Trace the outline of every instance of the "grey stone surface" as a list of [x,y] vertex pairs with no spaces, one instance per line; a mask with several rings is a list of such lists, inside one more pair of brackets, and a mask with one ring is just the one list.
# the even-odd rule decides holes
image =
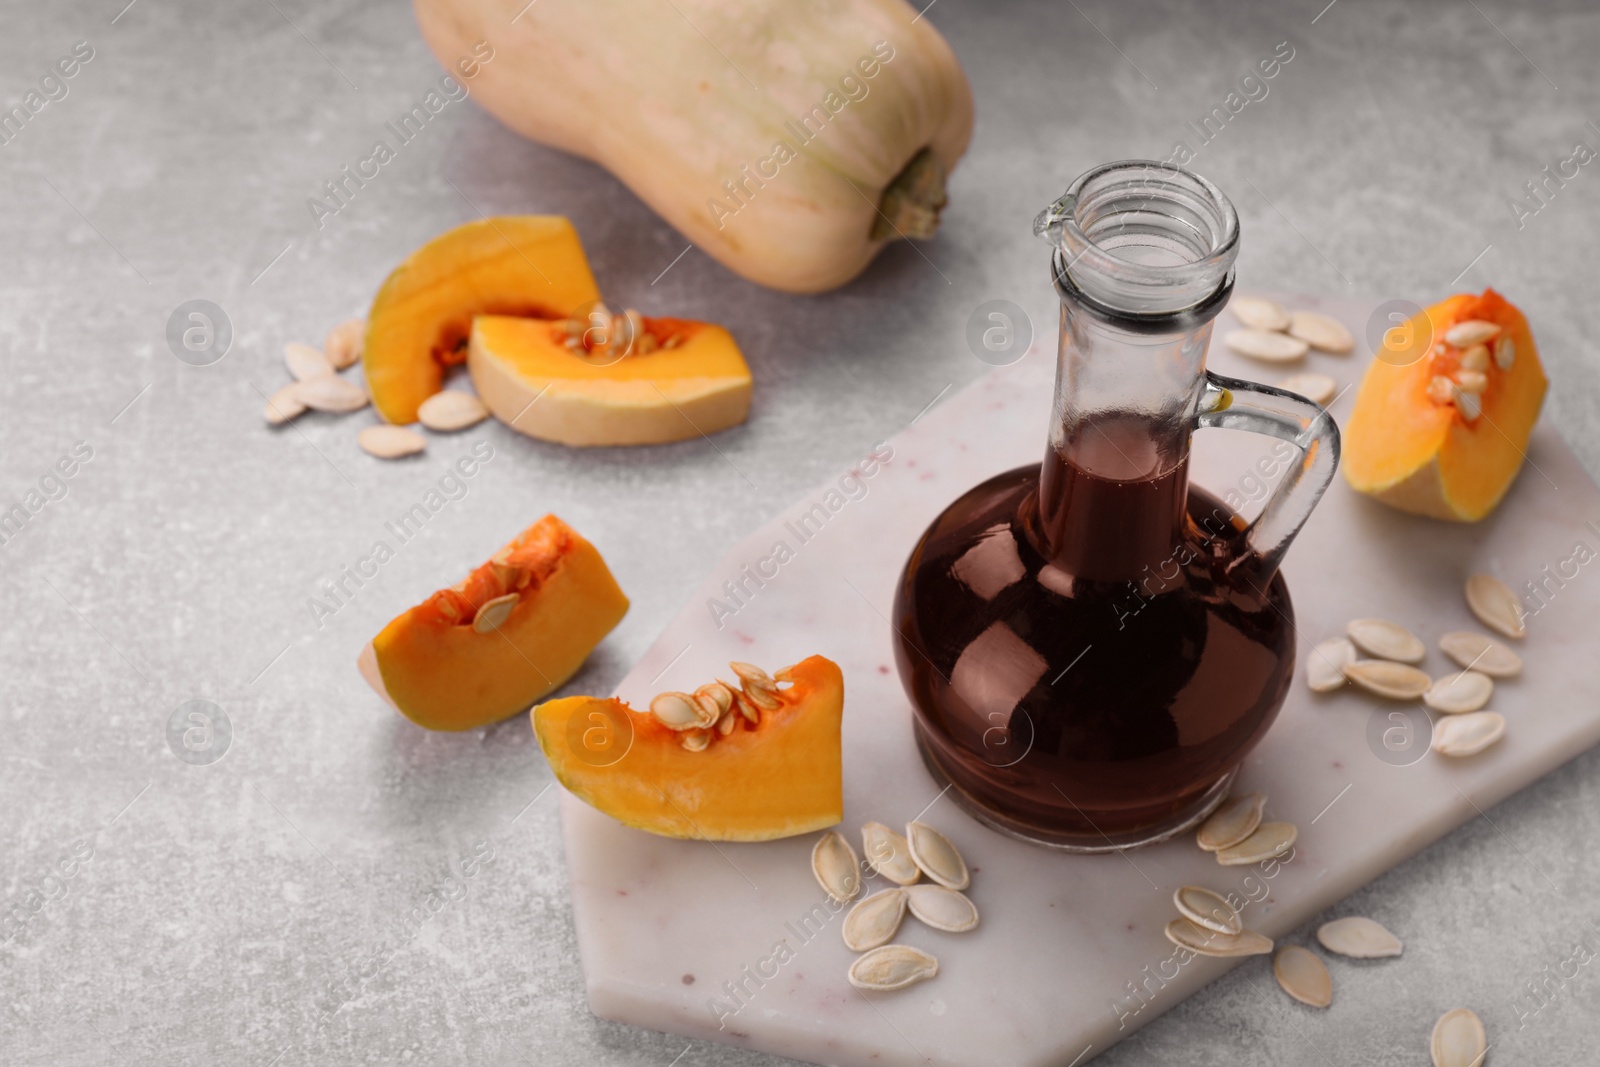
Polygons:
[[[817,299],[762,292],[692,251],[650,286],[686,243],[598,168],[518,139],[470,104],[453,104],[346,208],[317,228],[304,204],[439,77],[403,3],[66,2],[5,7],[0,96],[14,103],[81,40],[95,55],[0,153],[0,332],[4,355],[0,499],[20,499],[82,440],[93,453],[0,552],[7,610],[0,617],[0,906],[0,1061],[10,1065],[400,1063],[726,1065],[776,1061],[595,1020],[585,1010],[551,781],[523,718],[464,735],[425,734],[380,706],[352,669],[356,651],[388,618],[552,510],[598,542],[633,599],[633,611],[570,688],[604,691],[648,645],[706,567],[759,521],[985,370],[961,341],[968,313],[986,299],[1016,300],[1047,337],[1055,314],[1030,216],[1086,166],[1112,157],[1161,155],[1284,39],[1296,55],[1192,162],[1234,195],[1244,221],[1241,285],[1428,299],[1491,282],[1529,311],[1555,383],[1546,412],[1593,470],[1600,469],[1593,307],[1598,177],[1587,166],[1520,228],[1506,199],[1598,130],[1600,13],[1590,4],[1335,2],[1227,4],[941,3],[929,13],[961,55],[977,94],[980,121],[940,237],[918,250],[891,248],[856,284]],[[562,212],[576,220],[606,291],[645,310],[725,321],[742,341],[759,382],[753,419],[710,443],[608,453],[564,451],[485,425],[404,464],[380,464],[353,444],[371,413],[266,431],[261,400],[284,380],[279,350],[363,309],[386,269],[417,243],[481,210]],[[1286,1001],[1257,959],[1157,1020],[1100,1063],[1424,1064],[1428,1027],[1443,1008],[1470,1004],[1486,1019],[1498,1062],[1587,1063],[1600,1032],[1597,968],[1568,961],[1579,938],[1596,946],[1600,757],[1589,753],[1381,879],[1335,912],[1373,914],[1407,939],[1403,961],[1339,970],[1335,1007],[1321,1014]],[[495,459],[334,616],[317,624],[306,602],[482,439]],[[164,340],[169,313],[190,299],[214,300],[232,321],[232,349],[209,367],[178,362]],[[168,746],[168,717],[191,699],[225,709],[232,743],[215,763],[181,762]],[[1524,986],[1550,976],[1548,1004],[1535,1012]]]

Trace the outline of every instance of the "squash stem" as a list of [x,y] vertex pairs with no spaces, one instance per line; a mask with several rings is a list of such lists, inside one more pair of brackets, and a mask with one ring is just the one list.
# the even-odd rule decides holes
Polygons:
[[881,241],[896,238],[929,238],[938,230],[941,209],[948,203],[945,168],[931,149],[924,146],[908,163],[883,191],[870,235],[872,240]]

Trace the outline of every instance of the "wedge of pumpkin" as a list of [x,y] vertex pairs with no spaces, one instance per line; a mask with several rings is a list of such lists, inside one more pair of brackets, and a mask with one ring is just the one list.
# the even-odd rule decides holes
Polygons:
[[1458,294],[1432,306],[1386,338],[1386,350],[1369,366],[1343,434],[1342,472],[1351,486],[1403,511],[1451,521],[1474,522],[1488,515],[1505,495],[1520,470],[1548,384],[1526,317],[1492,288],[1479,295]]
[[809,833],[838,823],[842,817],[841,727],[844,681],[837,665],[824,657],[812,656],[769,677],[745,664],[734,664],[742,679],[742,689],[715,682],[692,693],[658,694],[648,712],[637,711],[618,698],[568,697],[538,705],[531,716],[535,734],[559,782],[579,799],[631,827],[666,837],[726,841],[762,841]]
[[472,729],[518,714],[568,680],[630,606],[597,549],[558,517],[549,514],[529,527],[458,584],[437,592],[391,621],[362,651],[357,664],[369,684],[403,715],[428,729],[452,731]]

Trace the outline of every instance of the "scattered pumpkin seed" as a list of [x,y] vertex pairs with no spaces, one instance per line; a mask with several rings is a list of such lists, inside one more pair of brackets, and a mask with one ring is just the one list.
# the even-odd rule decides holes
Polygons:
[[1504,636],[1521,640],[1527,633],[1522,605],[1512,590],[1497,578],[1484,574],[1473,574],[1466,580],[1465,595],[1470,610],[1485,625]]
[[910,885],[920,880],[921,872],[911,857],[908,841],[885,824],[873,821],[862,826],[862,841],[867,864],[876,873],[900,885]]
[[1470,423],[1474,421],[1481,415],[1482,403],[1480,395],[1452,385],[1454,391],[1452,400],[1464,420]]
[[1238,354],[1260,361],[1277,363],[1292,362],[1303,358],[1310,348],[1306,341],[1285,334],[1257,329],[1242,329],[1229,332],[1225,338],[1226,345]]
[[914,821],[907,824],[906,836],[910,854],[917,867],[933,881],[949,889],[964,890],[970,883],[970,875],[966,863],[954,845],[936,829],[925,823]]
[[1347,328],[1335,318],[1322,313],[1306,310],[1298,310],[1292,313],[1288,334],[1305,342],[1320,351],[1336,354],[1346,354],[1353,350],[1355,342],[1353,336]]
[[1186,918],[1171,920],[1165,927],[1165,935],[1172,943],[1197,955],[1220,958],[1240,957],[1266,954],[1272,951],[1273,941],[1252,930],[1243,929],[1237,934],[1225,934],[1206,929]]
[[1336,381],[1332,377],[1317,373],[1307,372],[1288,376],[1277,383],[1277,387],[1304,397],[1320,405],[1325,405],[1335,396],[1338,387]]
[[1447,716],[1434,725],[1431,747],[1438,754],[1449,757],[1462,758],[1480,753],[1500,740],[1505,733],[1506,725],[1503,716],[1491,711],[1477,711],[1463,714]]
[[1485,635],[1473,632],[1458,631],[1444,634],[1439,641],[1441,650],[1463,668],[1475,670],[1494,678],[1508,678],[1517,676],[1522,670],[1523,662],[1515,652],[1501,643]]
[[819,884],[832,898],[840,903],[845,903],[855,898],[861,887],[860,871],[856,855],[847,840],[836,831],[828,831],[818,841],[812,851],[812,870]]
[[1429,379],[1426,389],[1427,396],[1432,400],[1438,403],[1453,403],[1455,398],[1455,386],[1451,379],[1442,375],[1434,375]]
[[1290,314],[1277,302],[1264,298],[1242,297],[1235,296],[1230,302],[1228,306],[1240,323],[1247,328],[1272,332],[1281,332],[1289,329],[1292,320]]
[[1349,958],[1366,959],[1392,957],[1402,955],[1403,943],[1382,925],[1369,918],[1358,916],[1350,916],[1325,923],[1317,932],[1317,939],[1327,950]]
[[298,394],[298,382],[293,382],[277,390],[267,401],[264,411],[265,418],[270,425],[280,425],[297,417],[308,409]]
[[1426,646],[1421,640],[1403,627],[1384,619],[1368,618],[1352,620],[1345,628],[1350,639],[1359,650],[1379,659],[1411,664],[1420,663],[1426,655]]
[[1225,866],[1244,866],[1279,857],[1291,847],[1297,839],[1298,833],[1296,825],[1286,822],[1264,822],[1248,837],[1239,843],[1220,850],[1216,854],[1218,864]]
[[1433,684],[1431,677],[1425,672],[1413,666],[1384,660],[1365,659],[1346,664],[1343,670],[1348,679],[1368,691],[1395,700],[1414,700],[1426,693]]
[[1502,370],[1510,370],[1514,364],[1516,354],[1514,340],[1508,335],[1503,335],[1494,340],[1493,355],[1496,366]]
[[961,892],[938,885],[921,884],[903,888],[911,914],[926,925],[945,932],[957,933],[969,931],[978,925],[979,915],[975,905]]
[[1462,369],[1457,372],[1455,380],[1456,387],[1463,392],[1477,394],[1483,393],[1487,387],[1487,377],[1484,372],[1468,369]]
[[847,914],[842,927],[842,936],[847,947],[853,951],[862,952],[890,942],[901,925],[907,906],[907,897],[904,889],[893,887],[868,896],[855,904]]
[[857,988],[868,991],[894,991],[934,977],[938,974],[938,961],[929,954],[906,945],[885,945],[866,952],[851,965],[848,974],[849,982]]
[[1479,344],[1469,348],[1460,356],[1459,365],[1462,370],[1483,372],[1488,369],[1490,362],[1490,355],[1489,350],[1485,345]]
[[515,593],[509,593],[489,600],[480,606],[474,616],[472,626],[476,633],[488,633],[496,630],[509,618],[520,597]]
[[324,353],[334,368],[342,370],[351,366],[361,358],[364,348],[364,336],[367,322],[359,317],[341,323],[333,328],[325,338]]
[[1251,836],[1261,824],[1266,797],[1260,791],[1231,797],[1206,819],[1197,831],[1196,842],[1202,850],[1213,852],[1238,844]]
[[285,345],[284,350],[285,361],[290,374],[298,381],[305,381],[315,378],[330,376],[335,372],[333,366],[325,355],[316,348],[300,343],[292,342]]
[[1444,335],[1444,340],[1449,344],[1458,348],[1465,348],[1484,343],[1498,336],[1503,331],[1499,325],[1485,320],[1465,320],[1451,327]]
[[675,731],[681,731],[704,727],[712,724],[707,721],[705,708],[690,695],[679,692],[664,692],[653,698],[649,706],[651,714],[666,727]]
[[352,381],[330,374],[325,376],[301,380],[296,387],[296,394],[302,403],[312,410],[335,413],[346,413],[356,411],[367,405],[369,401],[368,395],[362,387]]
[[1493,683],[1489,676],[1474,670],[1466,670],[1437,679],[1423,697],[1424,704],[1441,713],[1456,714],[1475,712],[1487,705],[1493,692]]
[[710,744],[710,732],[703,729],[694,729],[681,733],[680,738],[680,744],[687,750],[695,752],[704,751]]
[[358,435],[357,444],[369,454],[382,459],[395,459],[418,454],[425,450],[427,443],[425,438],[411,430],[400,426],[381,424],[364,428]]
[[1306,663],[1307,683],[1314,692],[1329,692],[1344,686],[1347,680],[1342,669],[1357,658],[1356,650],[1351,641],[1345,638],[1335,638],[1324,641],[1313,647]]
[[1293,998],[1312,1007],[1325,1008],[1331,1003],[1332,993],[1331,977],[1326,966],[1318,956],[1304,947],[1292,945],[1280,949],[1274,960],[1273,971],[1280,986]]
[[1195,886],[1178,887],[1174,894],[1174,904],[1181,915],[1203,928],[1220,933],[1233,935],[1242,932],[1242,920],[1236,909],[1222,896],[1206,888]]
[[427,397],[418,408],[418,419],[422,425],[437,432],[455,432],[479,423],[489,416],[489,410],[476,395],[456,390],[445,390]]
[[1481,1067],[1487,1052],[1487,1038],[1481,1019],[1471,1010],[1462,1008],[1444,1013],[1436,1022],[1430,1037],[1430,1052],[1434,1067]]

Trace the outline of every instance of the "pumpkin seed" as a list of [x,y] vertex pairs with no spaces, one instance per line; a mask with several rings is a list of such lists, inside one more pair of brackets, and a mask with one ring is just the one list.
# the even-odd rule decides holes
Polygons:
[[1273,332],[1280,332],[1289,329],[1292,320],[1288,312],[1276,302],[1265,298],[1236,297],[1230,301],[1228,306],[1238,320],[1247,328]]
[[1169,941],[1198,955],[1219,958],[1242,957],[1271,953],[1273,941],[1249,929],[1243,929],[1237,934],[1225,934],[1203,928],[1185,917],[1168,922],[1164,932]]
[[1297,310],[1291,316],[1292,321],[1288,331],[1289,335],[1304,341],[1320,351],[1336,354],[1346,354],[1353,350],[1355,342],[1353,336],[1347,328],[1335,318],[1315,311]]
[[1317,939],[1327,950],[1349,958],[1366,959],[1400,956],[1403,949],[1401,941],[1383,926],[1370,918],[1351,916],[1327,922],[1317,931]]
[[1459,365],[1462,370],[1468,371],[1483,372],[1487,370],[1490,363],[1490,355],[1489,350],[1485,345],[1479,344],[1471,347],[1463,352],[1459,360]]
[[1242,932],[1242,921],[1236,909],[1222,896],[1210,890],[1195,886],[1182,886],[1174,892],[1174,904],[1181,915],[1203,928],[1220,933],[1233,935]]
[[364,389],[352,381],[331,374],[326,376],[302,380],[296,385],[296,395],[302,403],[313,410],[335,413],[348,413],[366,406],[370,399]]
[[1200,848],[1206,851],[1216,852],[1244,841],[1260,826],[1266,797],[1258,791],[1247,794],[1231,797],[1206,819],[1197,832],[1196,839]]
[[744,716],[752,726],[759,725],[761,709],[746,698],[744,694],[736,691],[734,695],[735,705],[740,714]]
[[1485,574],[1474,574],[1468,578],[1465,587],[1465,596],[1470,610],[1483,624],[1503,635],[1515,639],[1524,638],[1526,631],[1523,609],[1514,592],[1500,580]]
[[361,358],[364,349],[365,319],[355,318],[336,325],[328,334],[324,343],[324,354],[335,369],[342,370],[351,366]]
[[333,366],[325,355],[317,349],[308,345],[292,342],[285,345],[284,350],[285,361],[290,374],[298,381],[305,381],[315,378],[330,376],[335,372]]
[[871,950],[858,958],[849,968],[848,979],[855,988],[870,991],[894,991],[934,977],[938,974],[938,963],[934,957],[917,949],[902,945],[886,945]]
[[1422,641],[1403,627],[1384,619],[1369,618],[1352,620],[1346,627],[1347,634],[1356,647],[1374,657],[1395,662],[1415,664],[1422,661],[1426,653],[1426,647]]
[[1473,1011],[1463,1008],[1446,1012],[1437,1020],[1430,1037],[1430,1052],[1434,1067],[1481,1067],[1487,1052],[1487,1036],[1481,1020]]
[[1330,376],[1308,372],[1288,376],[1277,383],[1277,387],[1304,397],[1320,405],[1326,405],[1337,393],[1337,382]]
[[1454,390],[1453,401],[1464,420],[1469,423],[1475,421],[1481,414],[1482,402],[1479,394],[1467,391],[1452,385]]
[[1514,364],[1516,354],[1514,340],[1508,335],[1502,335],[1495,340],[1493,351],[1493,355],[1496,366],[1502,370],[1510,370]]
[[726,712],[717,720],[715,728],[719,736],[729,736],[738,723],[738,716],[732,708]]
[[1498,336],[1503,331],[1499,325],[1485,320],[1465,320],[1451,327],[1444,335],[1444,340],[1451,345],[1463,349],[1486,342]]
[[742,683],[755,685],[769,689],[776,689],[776,683],[772,676],[765,670],[752,664],[740,661],[730,661],[729,666]]
[[1500,740],[1505,733],[1506,725],[1503,716],[1491,711],[1478,711],[1445,717],[1434,725],[1431,748],[1440,755],[1456,758],[1468,757],[1480,753]]
[[1357,658],[1354,645],[1347,638],[1335,638],[1324,641],[1313,647],[1307,659],[1307,683],[1314,692],[1330,692],[1343,686],[1347,682],[1342,669]]
[[906,836],[910,855],[917,867],[933,881],[949,889],[964,890],[970,883],[970,874],[964,860],[953,844],[937,830],[925,823],[914,821],[907,824]]
[[664,692],[653,698],[649,706],[651,714],[666,727],[675,731],[682,731],[711,725],[706,719],[705,710],[692,696],[679,692]]
[[1243,356],[1265,362],[1292,362],[1303,358],[1310,348],[1306,341],[1285,334],[1256,329],[1231,330],[1225,337],[1225,343],[1230,349]]
[[961,892],[941,886],[922,884],[903,889],[911,914],[926,925],[945,932],[957,933],[970,931],[978,925],[979,915],[975,905]]
[[502,596],[491,599],[482,604],[474,616],[472,626],[476,633],[487,633],[496,630],[509,618],[520,597],[515,593],[509,593]]
[[1457,372],[1455,379],[1456,387],[1464,393],[1480,394],[1487,389],[1487,375],[1481,371],[1462,369]]
[[848,841],[836,831],[829,831],[822,836],[814,846],[811,859],[813,872],[819,884],[833,899],[841,903],[849,902],[859,893],[861,880],[857,858]]
[[1312,1007],[1325,1008],[1331,1003],[1332,991],[1331,976],[1321,959],[1305,947],[1291,945],[1280,949],[1274,960],[1273,971],[1280,986],[1293,998]]
[[1263,823],[1246,839],[1236,844],[1220,850],[1216,854],[1218,864],[1225,866],[1244,866],[1279,857],[1291,847],[1297,839],[1298,831],[1294,824],[1279,821]]
[[696,729],[683,732],[680,738],[680,744],[687,750],[694,752],[704,751],[709,745],[710,739],[710,732],[702,729]]
[[909,844],[906,839],[884,824],[875,821],[866,823],[862,828],[862,838],[866,862],[873,871],[900,885],[911,885],[919,880],[921,873],[910,855]]
[[1437,680],[1423,696],[1424,704],[1441,713],[1456,714],[1475,712],[1486,706],[1493,692],[1493,683],[1489,676],[1480,672],[1464,670],[1455,674],[1444,676]]
[[713,722],[717,722],[733,707],[734,697],[731,689],[719,681],[701,686],[691,695],[700,706],[703,714]]
[[1463,668],[1472,669],[1495,678],[1508,678],[1517,676],[1521,672],[1523,665],[1521,658],[1511,649],[1487,636],[1473,632],[1449,632],[1440,637],[1439,643],[1441,650]]
[[1440,375],[1435,375],[1430,378],[1426,388],[1426,394],[1432,400],[1438,403],[1453,403],[1455,398],[1455,386],[1450,378]]
[[395,459],[417,454],[425,450],[427,442],[422,436],[405,427],[390,425],[375,425],[364,428],[358,435],[357,444],[369,454],[382,459]]
[[1414,666],[1383,660],[1355,660],[1342,668],[1347,678],[1368,691],[1395,700],[1413,700],[1425,694],[1433,684],[1430,675]]
[[308,409],[298,396],[298,381],[280,388],[267,401],[264,411],[265,418],[270,425],[281,425],[304,413]]
[[489,414],[489,410],[477,396],[457,390],[445,390],[427,397],[418,408],[418,419],[424,427],[439,432],[452,432],[464,429],[483,421]]
[[907,906],[906,890],[893,887],[868,896],[853,906],[847,914],[842,927],[842,934],[845,945],[853,951],[860,952],[875,948],[890,941],[901,925]]

